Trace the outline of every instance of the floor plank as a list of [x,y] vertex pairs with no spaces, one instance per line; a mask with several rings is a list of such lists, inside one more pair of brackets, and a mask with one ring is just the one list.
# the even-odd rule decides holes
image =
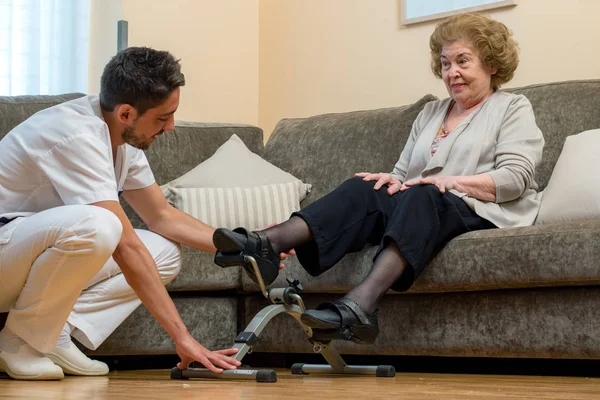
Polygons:
[[89,400],[122,399],[130,400],[143,399],[147,400],[162,399],[206,399],[210,398],[229,399],[334,399],[346,398],[359,400],[366,399],[370,400],[397,397],[404,399],[536,399],[600,399],[600,378],[476,375],[398,373],[395,378],[382,378],[355,376],[303,376],[291,375],[289,370],[278,370],[278,383],[258,383],[251,381],[195,380],[181,381],[170,380],[168,370],[153,370],[149,371],[113,371],[106,377],[69,377],[59,382],[33,382],[15,381],[4,377],[0,378],[0,399],[80,399]]

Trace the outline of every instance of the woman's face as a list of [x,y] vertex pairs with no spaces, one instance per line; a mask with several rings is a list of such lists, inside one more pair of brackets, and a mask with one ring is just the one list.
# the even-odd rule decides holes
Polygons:
[[479,104],[492,93],[491,80],[491,76],[496,73],[496,69],[483,64],[479,58],[478,51],[468,43],[461,41],[456,41],[443,47],[441,55],[442,76],[449,94],[456,103],[466,108],[470,108]]

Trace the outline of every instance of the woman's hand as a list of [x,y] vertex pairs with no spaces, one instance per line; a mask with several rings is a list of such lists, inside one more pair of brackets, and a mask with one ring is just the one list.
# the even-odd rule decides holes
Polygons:
[[416,179],[405,182],[400,191],[404,192],[412,186],[420,184],[430,184],[434,185],[439,189],[440,193],[444,193],[449,190],[455,190],[461,193],[465,193],[469,196],[482,201],[496,202],[496,187],[493,179],[487,172],[482,174],[467,176],[434,176],[420,179]]
[[463,191],[457,176],[436,176],[424,178],[411,180],[404,183],[400,189],[401,192],[407,191],[410,187],[421,184],[430,184],[434,185],[439,189],[440,193],[444,193],[448,190],[455,189],[461,192]]
[[390,196],[396,193],[400,190],[402,186],[402,182],[388,173],[376,173],[363,172],[357,173],[354,176],[363,178],[363,181],[377,181],[374,186],[374,190],[379,190],[382,186],[386,185],[388,187],[387,192]]

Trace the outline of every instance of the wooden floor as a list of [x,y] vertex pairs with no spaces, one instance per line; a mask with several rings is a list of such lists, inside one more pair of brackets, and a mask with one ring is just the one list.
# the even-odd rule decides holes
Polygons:
[[76,399],[91,400],[114,399],[166,399],[170,400],[183,399],[342,399],[370,400],[394,398],[409,399],[497,399],[501,398],[520,399],[600,399],[600,378],[476,375],[432,374],[400,373],[393,378],[291,375],[288,370],[278,370],[278,383],[257,383],[253,381],[196,380],[184,381],[170,380],[168,370],[110,372],[108,377],[67,377],[64,381],[48,382],[34,382],[16,381],[0,376],[0,399]]

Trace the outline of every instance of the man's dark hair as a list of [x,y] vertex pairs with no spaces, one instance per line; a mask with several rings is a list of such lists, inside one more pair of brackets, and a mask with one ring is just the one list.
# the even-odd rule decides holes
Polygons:
[[100,103],[103,110],[112,112],[117,104],[128,104],[136,108],[140,116],[149,109],[155,107],[164,102],[175,89],[185,84],[185,79],[181,71],[180,63],[168,51],[160,51],[145,47],[131,47],[121,51],[114,56],[105,67],[101,78]]

